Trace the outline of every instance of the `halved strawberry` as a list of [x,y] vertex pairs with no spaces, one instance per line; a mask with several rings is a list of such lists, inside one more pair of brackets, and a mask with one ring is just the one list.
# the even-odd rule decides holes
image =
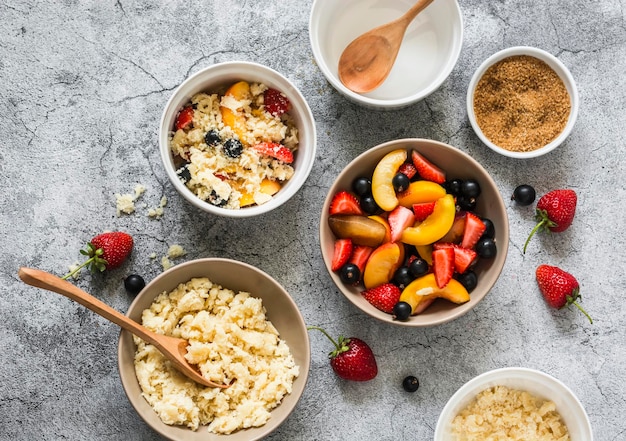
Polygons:
[[485,231],[486,227],[482,220],[477,216],[471,212],[467,212],[466,217],[464,231],[462,240],[461,245],[464,248],[472,249],[477,242]]
[[347,238],[345,239],[339,239],[335,241],[334,246],[334,252],[332,261],[331,266],[331,271],[338,271],[342,266],[348,262],[352,254],[353,248],[353,244],[351,239]]
[[471,249],[464,248],[456,244],[451,243],[447,242],[438,242],[433,245],[433,249],[437,250],[449,248],[453,249],[454,253],[454,268],[457,273],[461,274],[465,272],[475,261],[477,256],[477,252]]
[[400,299],[401,292],[400,288],[392,283],[387,283],[368,289],[361,293],[368,302],[381,311],[391,314],[395,305]]
[[336,214],[347,214],[362,215],[363,212],[360,206],[359,200],[352,194],[344,190],[340,190],[342,191],[337,192],[331,201],[329,212],[331,215]]
[[434,211],[435,203],[433,200],[433,202],[419,203],[413,204],[413,211],[415,218],[415,222],[421,222],[427,218]]
[[446,174],[442,169],[435,165],[418,152],[414,150],[412,153],[412,161],[418,172],[421,177],[426,180],[442,184],[446,181]]
[[183,130],[189,127],[192,123],[194,111],[193,107],[189,106],[185,106],[178,114],[175,123],[175,130]]
[[454,268],[455,254],[453,246],[444,248],[434,249],[432,254],[433,260],[433,273],[434,273],[436,282],[439,288],[445,287],[451,279],[454,273],[455,267]]
[[394,210],[389,213],[387,220],[389,224],[391,232],[391,242],[397,242],[402,236],[403,231],[408,227],[413,226],[415,221],[415,217],[413,211],[408,208],[398,205]]
[[361,275],[364,273],[365,267],[368,260],[374,249],[374,248],[366,246],[360,245],[355,245],[353,248],[352,255],[349,260],[349,262],[355,264],[359,268]]
[[415,166],[411,163],[406,163],[402,164],[398,170],[399,173],[403,173],[405,175],[410,179],[411,179],[417,174],[417,170]]
[[266,155],[279,160],[288,164],[292,163],[294,159],[293,152],[288,148],[279,143],[267,142],[263,142],[253,146],[252,148],[262,155]]
[[291,104],[289,100],[286,95],[279,91],[275,89],[270,88],[264,91],[264,102],[265,110],[269,113],[274,116],[279,116],[286,112],[291,108]]

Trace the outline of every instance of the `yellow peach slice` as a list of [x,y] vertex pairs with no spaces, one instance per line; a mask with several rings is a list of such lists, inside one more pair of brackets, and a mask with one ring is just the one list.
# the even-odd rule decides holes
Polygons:
[[386,154],[379,162],[374,169],[372,177],[372,196],[380,208],[386,211],[392,211],[398,205],[398,201],[392,181],[399,168],[407,160],[407,152],[403,149],[398,149]]
[[368,218],[374,220],[380,223],[385,227],[387,232],[383,241],[383,243],[390,242],[391,240],[391,229],[389,224],[387,220],[381,216],[379,215],[372,215],[367,217],[370,217]]
[[470,300],[469,294],[462,284],[455,279],[451,279],[445,287],[439,288],[433,273],[429,273],[411,282],[402,292],[399,300],[408,303],[411,307],[413,312],[419,311],[419,306],[421,302],[438,298],[443,298],[457,304],[461,304]]
[[408,189],[398,194],[397,193],[398,203],[404,207],[411,208],[415,204],[438,201],[437,200],[446,195],[446,190],[440,185],[431,181],[419,180],[410,183]]
[[247,145],[244,138],[246,131],[246,119],[240,107],[236,107],[236,102],[250,100],[251,98],[250,85],[245,81],[239,81],[228,88],[222,99],[222,103],[227,105],[220,105],[220,111],[223,123],[232,128],[233,132],[238,136],[240,141]]
[[375,249],[370,256],[365,267],[363,278],[363,282],[366,289],[372,288],[387,283],[392,279],[395,272],[403,262],[404,256],[404,245],[392,242],[388,242]]
[[[272,196],[278,192],[281,188],[281,184],[277,181],[271,180],[266,178],[261,181],[259,189],[259,192]],[[242,207],[254,204],[255,202],[253,193],[244,192],[240,199],[240,206]]]
[[405,243],[417,246],[432,244],[442,238],[450,229],[454,221],[456,210],[455,202],[452,195],[447,194],[436,201],[433,213],[427,217],[424,221],[413,227],[409,227],[404,230],[401,240]]

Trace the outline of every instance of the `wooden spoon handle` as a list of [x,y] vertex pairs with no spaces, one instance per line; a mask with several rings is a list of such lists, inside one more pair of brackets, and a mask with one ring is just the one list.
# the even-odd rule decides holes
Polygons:
[[150,343],[154,344],[153,333],[121,313],[67,281],[45,271],[23,267],[19,269],[18,274],[21,280],[30,285],[60,294],[82,305],[106,319]]
[[401,17],[397,21],[406,21],[407,25],[424,9],[435,0],[420,0],[412,7]]

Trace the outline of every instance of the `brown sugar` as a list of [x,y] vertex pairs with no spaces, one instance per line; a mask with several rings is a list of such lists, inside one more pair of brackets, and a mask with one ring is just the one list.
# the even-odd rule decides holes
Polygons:
[[570,97],[562,80],[546,63],[532,56],[521,55],[508,57],[491,66],[480,79],[475,89],[473,105],[477,123],[485,136],[493,143],[506,150],[518,152],[531,151],[545,146],[557,137],[564,129],[571,111]]

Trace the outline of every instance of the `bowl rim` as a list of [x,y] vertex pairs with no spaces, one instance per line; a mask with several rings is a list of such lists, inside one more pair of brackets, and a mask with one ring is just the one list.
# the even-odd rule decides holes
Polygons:
[[328,2],[330,0],[314,0],[309,15],[309,40],[316,63],[326,79],[338,92],[346,97],[351,101],[369,108],[384,110],[392,110],[406,107],[422,100],[438,89],[449,77],[456,65],[461,53],[464,41],[464,34],[463,15],[458,0],[449,0],[453,6],[455,20],[459,20],[455,30],[459,37],[453,40],[452,49],[445,68],[431,83],[426,89],[404,98],[388,99],[373,98],[352,91],[343,85],[339,79],[332,72],[328,65],[321,49],[317,31],[321,17],[319,10],[324,2]]
[[[580,99],[576,83],[569,69],[557,57],[542,49],[530,46],[514,46],[497,51],[482,62],[472,76],[468,86],[466,97],[466,109],[469,121],[478,138],[490,149],[504,156],[517,159],[535,158],[546,154],[552,151],[562,144],[572,131],[577,119],[580,105]],[[542,147],[528,152],[516,152],[505,149],[493,143],[485,136],[476,120],[473,105],[475,88],[487,69],[496,63],[506,58],[519,55],[528,55],[544,61],[562,80],[570,96],[571,108],[568,120],[562,132],[554,140]]]
[[434,437],[435,441],[444,440],[446,425],[451,421],[454,416],[452,414],[458,404],[465,401],[469,402],[479,392],[495,385],[503,379],[523,379],[533,382],[535,378],[540,378],[547,382],[551,383],[561,390],[563,395],[576,411],[578,417],[582,417],[582,424],[587,433],[583,434],[583,440],[588,441],[593,441],[593,433],[588,415],[581,402],[571,389],[560,380],[545,372],[533,368],[512,366],[499,368],[484,372],[474,377],[461,386],[449,399],[442,410],[437,420]]
[[[180,263],[159,274],[147,284],[133,300],[125,313],[130,318],[130,312],[137,308],[137,304],[147,300],[142,298],[142,294],[154,286],[158,286],[160,281],[178,272],[184,272],[187,267],[194,266],[200,267],[217,263],[223,263],[240,267],[257,274],[266,279],[282,293],[284,301],[290,304],[297,313],[294,317],[303,331],[305,339],[302,343],[305,355],[304,363],[299,364],[300,371],[297,380],[300,386],[294,387],[290,393],[284,397],[279,406],[272,411],[280,407],[288,396],[293,396],[294,403],[282,420],[274,426],[271,419],[264,425],[235,432],[231,435],[246,433],[253,429],[257,434],[245,439],[251,441],[259,440],[276,431],[290,416],[296,409],[305,390],[309,375],[311,360],[311,351],[309,335],[306,329],[306,323],[299,308],[285,287],[270,275],[258,267],[239,260],[219,257],[204,257]],[[166,425],[159,420],[156,425],[144,419],[142,415],[144,411],[153,409],[141,395],[131,397],[128,388],[129,384],[139,384],[132,368],[132,373],[123,368],[122,360],[129,340],[134,347],[132,340],[132,333],[121,328],[117,341],[117,366],[121,384],[129,402],[137,414],[151,429],[170,440],[186,440],[191,436],[196,439],[195,435],[207,440],[220,439],[230,436],[199,431],[193,432],[183,427]],[[178,430],[182,430],[183,436],[179,437],[174,435]],[[161,293],[156,291],[154,296],[149,304]],[[142,387],[138,386],[140,393]],[[225,285],[224,288],[231,289]],[[256,295],[251,291],[252,296]]]
[[[388,324],[401,327],[420,328],[432,327],[444,324],[456,319],[466,314],[482,301],[490,292],[503,271],[508,253],[509,241],[509,223],[507,210],[496,183],[484,167],[467,153],[451,145],[435,140],[423,138],[403,138],[388,141],[377,145],[366,150],[355,157],[341,170],[329,188],[324,202],[321,209],[318,235],[322,259],[329,276],[333,281],[336,287],[349,302],[366,315]],[[331,271],[330,266],[331,262],[326,257],[324,253],[324,245],[322,241],[328,234],[328,227],[324,221],[327,217],[328,210],[332,196],[332,190],[343,177],[348,174],[348,170],[354,163],[371,154],[409,145],[411,149],[415,148],[416,144],[427,144],[442,148],[446,151],[453,151],[483,171],[489,182],[496,190],[498,197],[494,203],[499,211],[504,215],[503,219],[504,223],[498,226],[498,231],[504,240],[498,243],[498,255],[502,256],[501,266],[489,268],[494,278],[493,285],[474,303],[472,307],[460,305],[450,310],[449,314],[443,319],[432,322],[425,322],[418,320],[410,320],[405,321],[393,320],[391,315],[377,310],[372,306],[358,301],[353,294],[345,292],[345,288],[339,285],[336,280],[338,276]]]
[[[227,61],[210,65],[185,78],[174,90],[168,99],[161,114],[159,125],[159,146],[161,161],[170,181],[179,194],[194,206],[205,212],[225,217],[238,218],[245,218],[260,215],[271,211],[279,207],[291,199],[305,183],[309,176],[315,161],[317,146],[317,135],[314,115],[307,101],[295,84],[284,75],[274,69],[256,62],[246,61]],[[243,79],[254,78],[248,81],[256,81],[255,77],[264,76],[268,78],[275,77],[282,87],[271,84],[267,85],[277,87],[291,99],[293,107],[292,112],[297,107],[307,134],[307,149],[298,148],[297,167],[294,163],[294,175],[272,199],[264,204],[238,209],[228,209],[216,206],[201,200],[188,189],[178,178],[172,163],[172,156],[169,144],[171,127],[167,122],[172,111],[177,112],[180,107],[176,105],[184,98],[188,101],[192,95],[201,91],[188,86],[213,73],[217,75],[224,76],[236,72],[241,72],[239,77]],[[300,141],[304,127],[298,126]],[[220,85],[224,80],[220,80],[215,83]]]

